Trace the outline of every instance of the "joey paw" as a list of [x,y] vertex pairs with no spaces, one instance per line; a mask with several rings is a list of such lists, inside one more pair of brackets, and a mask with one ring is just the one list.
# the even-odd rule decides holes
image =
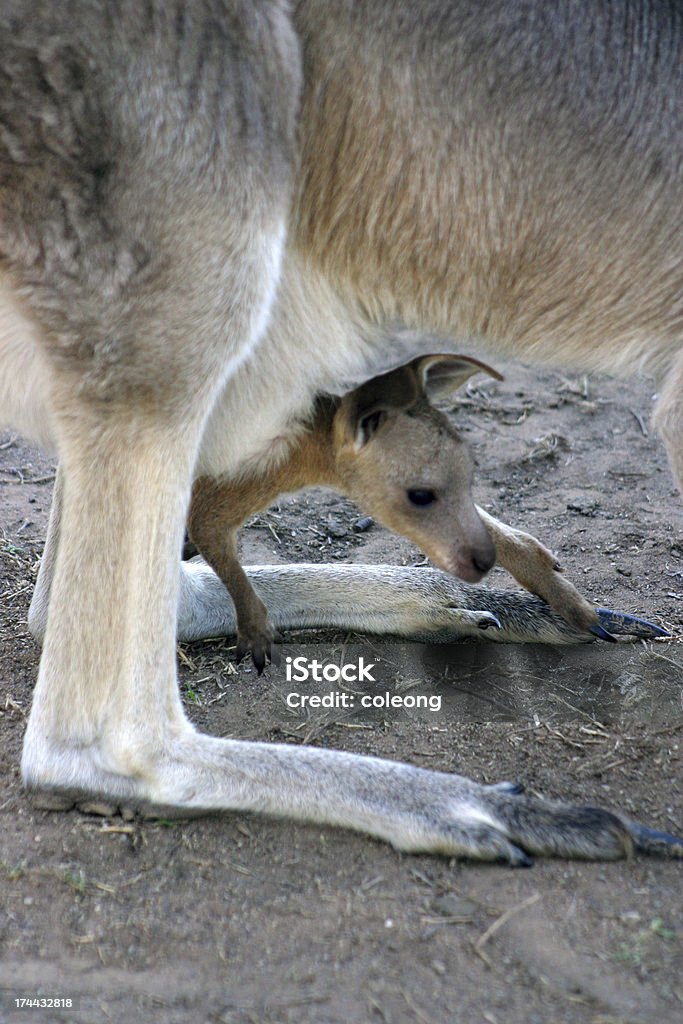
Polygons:
[[250,654],[258,675],[262,674],[266,666],[272,659],[272,646],[281,639],[279,635],[267,620],[264,625],[252,629],[240,628],[238,632],[238,640],[235,652],[236,661],[240,662]]

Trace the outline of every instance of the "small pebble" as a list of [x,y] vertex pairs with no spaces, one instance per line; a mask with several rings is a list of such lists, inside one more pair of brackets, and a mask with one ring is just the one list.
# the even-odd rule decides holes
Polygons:
[[366,532],[370,527],[374,525],[374,519],[370,516],[364,516],[359,518],[355,521],[353,525],[354,529],[358,532]]

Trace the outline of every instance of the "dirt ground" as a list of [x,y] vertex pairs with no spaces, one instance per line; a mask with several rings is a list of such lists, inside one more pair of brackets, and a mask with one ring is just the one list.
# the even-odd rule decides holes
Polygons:
[[[139,822],[35,811],[22,790],[19,775],[20,746],[39,654],[27,631],[26,614],[45,532],[53,472],[52,463],[7,434],[0,438],[0,713],[2,794],[0,804],[0,1021],[158,1021],[167,1024],[349,1024],[618,1024],[683,1020],[683,864],[645,859],[606,864],[540,860],[530,872],[398,853],[383,844],[343,831],[230,814],[185,822]],[[550,648],[465,644],[436,649],[386,649],[404,662],[392,685],[442,697],[440,711],[308,712],[287,708],[282,665],[258,678],[250,666],[233,667],[230,640],[215,640],[179,648],[181,684],[189,716],[211,734],[345,748],[467,774],[485,782],[512,778],[550,796],[616,807],[654,827],[683,833],[682,741],[683,515],[660,444],[648,426],[655,386],[647,379],[622,382],[507,365],[505,383],[476,381],[454,407],[455,421],[472,442],[478,459],[477,499],[489,511],[536,534],[555,549],[576,583],[597,603],[643,615],[673,631],[673,641]],[[335,495],[317,492],[283,500],[242,531],[246,562],[341,560],[417,564],[421,554],[373,525],[361,531],[358,511]],[[287,636],[290,650],[304,652],[323,639],[332,655],[349,642],[376,653],[378,638]],[[41,995],[77,999],[78,1010],[14,1010],[14,999]],[[496,570],[492,583],[513,586]]]

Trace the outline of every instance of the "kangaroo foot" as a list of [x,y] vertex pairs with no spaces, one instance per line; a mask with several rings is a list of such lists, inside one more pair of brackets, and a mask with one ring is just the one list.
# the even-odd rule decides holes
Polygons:
[[524,794],[523,788],[514,784],[504,783],[489,787],[488,803],[497,822],[497,828],[503,831],[507,840],[513,847],[513,856],[508,858],[512,865],[528,866],[529,855],[560,856],[591,859],[617,859],[638,852],[683,859],[683,839],[627,820],[616,814],[601,808],[563,804]]
[[[148,764],[139,761],[135,777],[102,768],[102,752],[117,755],[106,743],[86,751],[61,747],[62,759],[56,763],[68,781],[63,784],[55,777],[55,760],[42,758],[42,734],[30,746],[23,770],[30,789],[41,791],[92,812],[129,809],[149,817],[185,816],[221,810],[249,811],[350,828],[376,836],[407,852],[429,852],[448,856],[507,863],[513,866],[529,866],[534,855],[603,860],[618,859],[639,852],[683,859],[683,839],[648,828],[604,809],[559,803],[522,793],[516,784],[481,785],[462,776],[417,768],[407,764],[338,751],[211,738],[191,731],[163,745]],[[144,757],[149,747],[136,745],[134,749]]]

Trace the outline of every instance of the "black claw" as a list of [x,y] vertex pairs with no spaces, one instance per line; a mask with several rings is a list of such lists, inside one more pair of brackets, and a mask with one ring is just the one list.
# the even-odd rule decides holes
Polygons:
[[478,621],[477,626],[482,631],[492,628],[497,629],[502,629],[502,625],[499,619],[494,616],[488,616]]
[[491,788],[497,792],[512,795],[518,795],[524,793],[525,789],[524,785],[522,783],[505,780],[499,783],[492,784]]
[[264,647],[260,646],[252,647],[251,655],[257,674],[261,676],[270,659],[270,651],[269,647]]
[[615,643],[617,642],[616,638],[608,632],[600,625],[594,625],[590,627],[590,632],[596,636],[599,639],[610,642]]
[[270,646],[253,645],[247,641],[239,641],[235,649],[235,660],[239,663],[250,655],[253,663],[259,677],[263,672],[268,663],[272,660],[272,652]]
[[512,868],[524,868],[526,869],[534,867],[534,860],[523,850],[517,847],[513,847],[513,853],[507,861]]
[[518,795],[524,793],[525,787],[522,783],[516,782],[505,782],[500,785],[503,786],[505,791],[511,794]]
[[671,635],[668,631],[644,619],[628,614],[605,608],[597,608],[596,610],[602,627],[615,633],[639,636],[644,638],[667,637]]

